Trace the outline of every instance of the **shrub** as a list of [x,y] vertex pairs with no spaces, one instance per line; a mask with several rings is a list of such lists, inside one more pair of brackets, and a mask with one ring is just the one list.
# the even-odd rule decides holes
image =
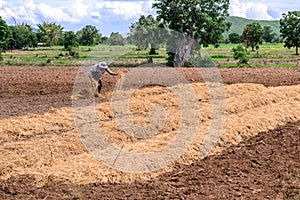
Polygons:
[[69,55],[73,57],[74,58],[79,58],[79,53],[74,51],[69,51]]
[[166,65],[171,67],[175,67],[174,66],[175,60],[174,62],[175,57],[175,53],[171,52],[167,52],[167,54],[168,56]]
[[232,49],[234,55],[233,55],[235,60],[239,60],[238,65],[238,66],[242,64],[248,64],[246,65],[250,66],[248,62],[249,61],[249,57],[248,57],[250,53],[249,52],[247,49],[247,48],[240,44],[236,47]]
[[157,53],[155,48],[151,48],[149,52],[149,55],[158,55],[158,53]]
[[225,55],[212,55],[211,58],[229,58]]
[[190,58],[188,63],[190,64],[186,66],[188,67],[202,67],[206,68],[213,67],[215,66],[213,62],[210,57],[206,57],[196,56],[198,57]]

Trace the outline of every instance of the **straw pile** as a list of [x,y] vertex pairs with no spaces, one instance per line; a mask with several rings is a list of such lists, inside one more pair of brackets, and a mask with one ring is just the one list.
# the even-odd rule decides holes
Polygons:
[[[93,158],[87,151],[81,142],[74,123],[72,108],[62,108],[60,109],[53,109],[42,115],[29,114],[24,116],[5,119],[0,121],[0,179],[6,179],[12,176],[26,175],[35,177],[35,185],[41,186],[50,182],[59,182],[77,184],[83,184],[95,182],[126,182],[153,177],[172,168],[176,163],[158,171],[146,174],[132,174],[118,171],[110,168]],[[219,153],[225,148],[233,144],[237,144],[245,138],[253,136],[260,132],[272,129],[287,122],[300,120],[300,86],[265,87],[257,84],[236,84],[224,86],[226,98],[226,120],[223,127],[223,131],[216,146],[211,152],[211,154]],[[151,121],[149,111],[154,103],[162,106],[166,115],[166,119],[164,127],[152,137],[145,139],[138,139],[128,135],[118,128],[115,121],[111,103],[107,102],[95,105],[96,113],[100,128],[117,147],[124,147],[123,151],[140,152],[151,152],[162,148],[171,141],[177,133],[180,126],[182,114],[178,100],[171,90],[165,87],[155,86],[134,91],[129,103],[129,108],[133,122],[140,126],[147,126]],[[188,150],[178,162],[188,164],[199,158],[198,153],[211,122],[211,96],[206,83],[196,83],[191,85],[195,90],[199,105],[199,126],[197,136]],[[107,98],[113,94],[106,94]]]

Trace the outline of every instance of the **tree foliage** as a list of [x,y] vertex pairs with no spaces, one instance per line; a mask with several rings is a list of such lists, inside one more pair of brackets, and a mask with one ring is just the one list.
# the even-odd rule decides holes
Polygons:
[[275,39],[276,34],[274,33],[273,32],[271,28],[271,26],[264,26],[263,40],[268,43],[270,43],[274,41]]
[[98,45],[102,43],[102,34],[101,33],[97,33],[94,38],[94,42],[93,43],[94,45]]
[[112,32],[110,36],[107,41],[108,44],[113,46],[116,45],[125,45],[126,43],[126,39],[118,32]]
[[252,22],[254,23],[247,24],[245,28],[244,29],[242,36],[244,45],[247,47],[251,47],[251,48],[253,52],[255,47],[257,49],[259,48],[259,44],[262,44],[263,39],[263,35],[264,31],[260,24],[257,22]]
[[217,44],[222,38],[222,33],[231,26],[226,20],[226,16],[228,16],[229,0],[217,0],[213,1],[209,0],[172,0],[174,1],[166,0],[156,0],[153,6],[157,11],[157,16],[158,20],[162,20],[167,27],[181,33],[186,37],[178,37],[176,50],[171,49],[170,56],[174,56],[174,66],[182,67],[192,52],[195,44],[197,42],[201,45],[207,46],[209,44]]
[[11,37],[11,31],[5,20],[3,20],[0,16],[0,54],[6,49],[7,49],[9,41]]
[[299,55],[299,53],[298,49],[300,45],[300,11],[291,11],[293,12],[288,12],[288,14],[283,14],[281,19],[280,20],[280,27],[281,37],[283,37],[284,41],[284,46],[288,48],[295,47],[296,47],[296,55]]
[[238,60],[238,65],[240,66],[242,64],[248,64],[246,65],[250,66],[248,62],[249,60],[249,51],[241,44],[236,47],[232,49],[234,55],[233,55],[235,60]]
[[10,26],[10,28],[12,32],[12,36],[10,40],[9,41],[9,48],[12,49],[21,49],[27,47],[36,47],[38,42],[37,35],[34,31],[33,33],[32,27],[29,25],[24,23],[13,26]]
[[58,24],[55,22],[49,22],[49,23],[44,21],[42,24],[38,24],[38,31],[41,35],[41,40],[49,46],[57,45],[60,38],[62,37],[63,31],[64,28],[59,24]]
[[74,47],[78,47],[79,45],[77,41],[77,37],[75,33],[72,31],[66,31],[68,32],[64,32],[63,39],[64,37],[63,42],[64,48],[69,51],[72,51],[70,50]]
[[95,26],[89,25],[84,26],[81,30],[76,33],[78,38],[79,44],[85,46],[93,46],[94,44],[94,40],[96,37],[98,33],[99,35],[99,31]]
[[160,35],[160,29],[161,25],[159,21],[157,20],[151,15],[146,16],[142,15],[138,20],[137,22],[133,23],[130,27],[130,33],[128,38],[129,42],[136,45],[138,49],[145,49],[149,47],[152,49],[149,51],[153,53],[151,54],[155,54],[155,50],[159,48],[163,43],[164,39]]
[[230,43],[235,44],[241,43],[242,41],[242,36],[237,33],[230,33],[228,37]]
[[107,42],[109,38],[107,36],[103,36],[102,38],[101,36],[101,43],[103,44],[107,44]]

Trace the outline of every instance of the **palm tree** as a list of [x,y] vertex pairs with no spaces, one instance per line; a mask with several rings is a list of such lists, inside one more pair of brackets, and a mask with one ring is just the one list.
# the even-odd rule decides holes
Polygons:
[[48,23],[44,21],[42,24],[38,24],[38,31],[42,36],[43,42],[47,43],[50,47],[56,44],[58,40],[62,35],[62,32],[64,28],[59,24],[56,24],[56,22],[50,22]]

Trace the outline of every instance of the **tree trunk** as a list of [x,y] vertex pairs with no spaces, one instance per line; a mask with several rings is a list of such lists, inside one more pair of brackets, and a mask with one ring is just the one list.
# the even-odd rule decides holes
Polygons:
[[[192,51],[192,49],[195,43],[195,41],[191,39],[188,40],[185,36],[184,38],[178,40],[177,45],[177,49],[176,51],[174,61],[175,59],[175,64],[174,62],[175,67],[184,67],[185,63],[190,56]],[[188,45],[187,47],[185,46]]]
[[175,55],[175,61],[174,63],[175,67],[183,67],[184,65],[184,59],[185,45],[186,41],[185,43],[185,39],[179,39],[177,43],[177,47]]
[[296,55],[299,55],[299,51],[298,48],[300,47],[296,46]]

